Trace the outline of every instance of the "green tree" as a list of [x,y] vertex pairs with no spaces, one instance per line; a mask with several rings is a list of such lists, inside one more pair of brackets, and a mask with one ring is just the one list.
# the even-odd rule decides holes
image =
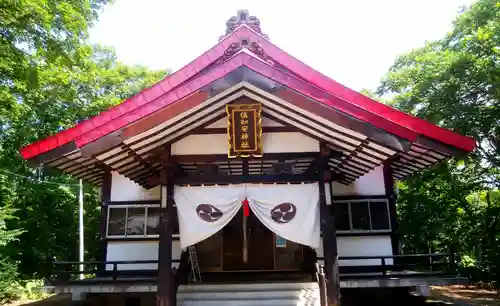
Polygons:
[[478,167],[478,175],[482,175],[483,183],[500,187],[500,78],[500,0],[480,0],[462,13],[454,23],[453,30],[443,39],[429,43],[424,46],[398,58],[384,79],[378,91],[382,94],[395,93],[394,100],[395,106],[404,111],[409,112],[445,127],[473,137],[477,140],[478,148],[472,156]]
[[108,1],[104,0],[93,0],[89,1],[75,0],[68,1],[46,0],[5,0],[0,3],[0,51],[1,57],[0,64],[0,125],[3,125],[5,119],[17,114],[19,107],[17,103],[24,93],[30,90],[38,81],[38,66],[41,62],[64,61],[69,65],[76,63],[87,56],[80,48],[81,44],[87,39],[89,26],[94,22],[99,11]]
[[[7,207],[0,207],[0,302],[6,299],[12,298],[17,296],[19,292],[17,284],[17,278],[18,276],[15,263],[12,259],[8,257],[8,253],[6,251],[10,243],[15,240],[22,232],[17,229],[11,230],[7,229],[6,221],[13,218],[14,209]],[[5,190],[2,190],[0,185],[0,199],[5,199],[8,195],[5,194]],[[5,180],[5,176],[0,175],[0,181]]]
[[[73,0],[69,1],[43,0],[7,0],[0,3],[0,91],[0,209],[9,209],[6,216],[15,216],[5,221],[6,233],[19,233],[14,230],[23,230],[20,236],[2,248],[0,255],[9,259],[9,266],[0,266],[0,274],[5,273],[14,277],[17,269],[21,279],[46,276],[52,273],[51,259],[77,260],[78,225],[77,180],[50,168],[38,169],[29,166],[21,157],[18,151],[20,147],[74,125],[118,103],[157,81],[166,75],[166,71],[152,72],[143,67],[129,67],[118,62],[112,49],[100,46],[93,46],[88,43],[88,29],[95,21],[100,10],[109,1],[103,0]],[[98,192],[96,186],[85,185],[85,218],[87,259],[95,259],[99,210]]]
[[[10,119],[9,128],[4,130],[4,137],[2,141],[2,157],[0,157],[0,167],[29,178],[12,177],[8,184],[16,192],[15,207],[19,209],[16,214],[19,218],[11,223],[13,227],[27,230],[12,249],[13,257],[21,261],[20,270],[22,276],[45,276],[50,273],[52,257],[63,259],[76,259],[78,222],[77,217],[76,180],[50,169],[45,169],[41,172],[28,166],[19,155],[18,149],[24,145],[73,125],[114,105],[164,76],[165,72],[152,72],[140,67],[130,67],[117,63],[111,51],[97,47],[87,47],[90,55],[75,66],[67,67],[56,61],[39,66],[37,86],[23,95],[20,109],[17,116]],[[99,214],[97,193],[93,186],[86,186],[86,227],[96,229]],[[97,251],[95,230],[87,243],[88,249]],[[49,184],[44,181],[60,183],[60,185]]]
[[444,250],[452,244],[464,254],[472,257],[477,267],[484,271],[497,269],[496,274],[500,276],[496,263],[500,262],[500,253],[497,246],[500,241],[498,211],[500,204],[497,197],[500,182],[500,0],[479,0],[461,13],[454,23],[452,31],[442,39],[428,43],[424,46],[399,57],[383,79],[377,94],[390,96],[395,107],[442,126],[473,137],[477,140],[477,149],[464,160],[458,158],[430,169],[401,183],[398,205],[401,221],[401,229],[405,238],[405,249],[415,251]]

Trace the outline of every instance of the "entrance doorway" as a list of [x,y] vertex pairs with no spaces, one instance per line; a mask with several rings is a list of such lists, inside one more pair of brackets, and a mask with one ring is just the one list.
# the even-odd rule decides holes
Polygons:
[[247,220],[246,232],[247,238],[247,246],[248,254],[246,262],[244,260],[244,238],[243,213],[240,211],[223,230],[223,269],[228,271],[233,270],[274,270],[273,233],[259,221],[255,215],[251,213]]
[[199,243],[196,246],[201,272],[242,271],[299,271],[303,265],[304,255],[304,246],[279,237],[266,227],[254,214],[250,214],[246,221],[247,241],[247,261],[244,260],[244,235],[243,214],[240,210],[237,215],[218,233]]

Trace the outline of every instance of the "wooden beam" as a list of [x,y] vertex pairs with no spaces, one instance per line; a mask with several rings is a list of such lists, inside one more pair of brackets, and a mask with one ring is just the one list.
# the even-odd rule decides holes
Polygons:
[[[108,206],[111,200],[111,194],[112,176],[111,171],[107,171],[103,176],[103,183],[101,189],[100,217],[99,234],[99,254],[98,261],[106,261],[107,253],[107,243],[106,236],[108,213]],[[101,263],[98,267],[98,276],[104,275],[105,271],[105,265]]]
[[[342,157],[342,153],[333,150],[325,144],[323,143],[319,145],[321,148],[319,153],[310,165],[306,172],[311,173],[315,173],[321,176],[324,176],[324,172],[330,168],[329,165],[330,159],[334,159]],[[325,176],[330,176],[331,174],[329,173]],[[325,180],[330,180],[330,178]]]
[[244,159],[243,162],[242,166],[242,170],[243,176],[248,176],[249,174],[249,164],[247,159]]
[[[206,163],[224,161],[240,161],[243,159],[239,158],[229,159],[227,154],[212,154],[208,155],[171,155],[171,160],[178,164],[187,163]],[[288,153],[266,153],[261,157],[250,157],[245,160],[284,160],[307,159],[312,159],[316,158],[320,154],[317,152],[303,152],[297,153],[292,152]],[[158,161],[162,158],[158,152],[157,154],[150,156],[149,159]]]
[[430,138],[425,136],[419,135],[416,140],[416,143],[420,145],[424,146],[436,151],[440,154],[443,155],[453,155],[458,157],[462,157],[468,154],[470,152],[464,151],[455,147]]
[[224,184],[232,184],[255,183],[291,183],[314,182],[318,181],[318,175],[313,173],[311,174],[306,173],[302,174],[293,174],[259,175],[247,175],[249,176],[239,175],[228,176],[226,175],[217,175],[197,176],[193,175],[182,177],[176,177],[174,180],[174,184],[179,185],[202,185],[209,184],[207,185]]
[[327,287],[328,305],[340,305],[340,285],[338,260],[337,242],[335,224],[335,220],[326,202],[325,182],[322,180],[318,180],[319,186],[320,224],[323,242],[323,249],[325,264],[325,268],[327,280]]
[[174,278],[172,272],[172,245],[173,219],[175,216],[173,212],[174,198],[174,187],[172,183],[166,186],[164,184],[161,188],[161,203],[160,214],[159,237],[158,260],[158,273],[157,306],[176,306],[172,303],[175,292],[172,292]]
[[[174,279],[172,271],[172,240],[173,228],[176,216],[174,212],[174,187],[173,180],[174,174],[171,167],[165,167],[163,172],[166,180],[168,181],[166,185],[161,186],[160,220],[159,231],[158,264],[157,306],[174,306],[175,300],[174,283]],[[169,156],[172,148],[171,147],[169,146],[165,148]]]
[[391,239],[392,251],[393,255],[397,255],[400,253],[399,246],[400,239],[399,238],[399,232],[397,216],[396,209],[396,204],[397,196],[395,192],[394,183],[393,173],[392,169],[390,165],[394,158],[390,159],[383,163],[383,174],[385,191],[389,206],[389,211],[391,227]]
[[[262,127],[263,133],[284,133],[297,132],[301,133],[300,129],[290,125],[286,125],[288,126],[266,126]],[[227,128],[221,127],[223,128],[200,128],[193,130],[192,135],[214,134],[227,134]]]
[[68,153],[76,151],[78,148],[73,140],[72,142],[67,143],[44,153],[40,154],[34,156],[28,160],[29,164],[34,166],[35,167],[42,163],[46,163],[56,159],[63,156]]
[[148,158],[144,159],[151,163],[156,162],[160,163],[164,168],[160,171],[154,171],[154,173],[146,173],[144,179],[145,184],[149,187],[153,187],[162,184],[167,184],[167,172],[173,174],[179,171],[179,167],[173,159],[171,155],[171,144],[166,144],[154,150],[152,155]]

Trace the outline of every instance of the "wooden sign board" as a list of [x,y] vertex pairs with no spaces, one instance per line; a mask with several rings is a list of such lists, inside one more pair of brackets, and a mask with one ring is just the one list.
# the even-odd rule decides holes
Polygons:
[[257,157],[262,156],[262,141],[261,143],[262,133],[261,106],[260,104],[227,104],[226,109],[228,120],[228,158],[241,157],[247,157],[252,156]]

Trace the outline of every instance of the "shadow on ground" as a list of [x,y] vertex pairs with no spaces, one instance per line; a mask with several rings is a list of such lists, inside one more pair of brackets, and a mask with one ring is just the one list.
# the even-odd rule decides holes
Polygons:
[[[457,306],[500,306],[500,297],[499,293],[495,291],[463,286],[448,286],[446,287],[432,287],[431,298],[425,298],[411,294],[407,290],[397,289],[383,289],[371,290],[367,289],[361,290],[342,290],[342,306],[365,306],[369,305],[398,306],[448,306],[452,305]],[[10,304],[7,306],[67,306],[71,305],[71,295],[56,295],[40,301],[30,302],[29,301]],[[94,297],[93,301],[87,301],[86,305],[96,306],[104,304]],[[147,304],[149,305],[144,304],[144,306],[156,306]]]
[[45,299],[37,301],[20,301],[10,304],[4,305],[7,306],[60,306],[67,306],[71,304],[71,295],[55,295]]
[[458,285],[456,286],[446,286],[440,287],[437,286],[432,288],[431,299],[455,303],[455,305],[487,306],[500,306],[500,296],[499,292],[492,290],[488,290],[472,287]]

